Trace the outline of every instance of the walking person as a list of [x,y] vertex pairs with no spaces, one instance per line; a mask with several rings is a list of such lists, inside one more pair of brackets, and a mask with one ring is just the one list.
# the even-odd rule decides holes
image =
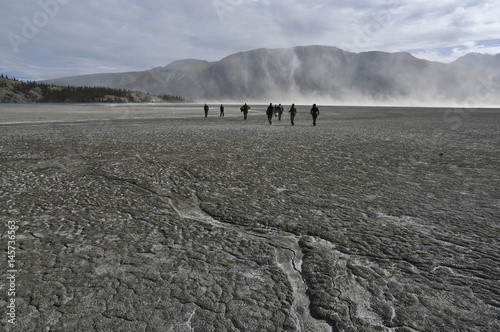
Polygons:
[[289,111],[290,115],[291,125],[294,126],[294,122],[295,116],[297,112],[297,110],[294,103],[293,105],[292,103],[292,105]]
[[204,106],[205,117],[209,116],[208,115],[209,107],[206,103]]
[[272,119],[274,111],[274,108],[271,102],[266,111],[266,112],[269,123],[270,124],[272,124]]
[[220,109],[220,117],[224,117],[224,108],[223,104],[221,104]]
[[240,109],[244,116],[244,120],[246,120],[247,119],[248,111],[250,108],[251,107],[246,104],[248,103],[245,103]]
[[282,114],[284,110],[283,106],[280,104],[279,103],[278,110],[278,118],[280,122],[281,120]]
[[310,112],[311,116],[312,114],[313,122],[313,126],[316,126],[316,120],[319,114],[319,110],[317,106],[315,105],[317,104],[314,104]]

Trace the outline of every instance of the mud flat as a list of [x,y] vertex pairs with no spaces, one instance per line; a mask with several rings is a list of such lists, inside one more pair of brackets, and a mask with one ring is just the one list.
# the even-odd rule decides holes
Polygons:
[[[7,257],[10,225],[14,225],[12,265],[2,271],[3,275],[15,274],[15,294],[7,295],[13,283],[4,277],[1,286],[2,327],[9,331],[499,331],[500,327],[500,109],[478,109],[322,107],[317,127],[312,126],[307,106],[300,107],[295,126],[290,126],[288,118],[268,124],[263,107],[253,106],[246,122],[236,106],[226,106],[226,117],[220,119],[215,105],[205,119],[200,105],[169,106],[165,105],[58,105],[0,106],[0,144],[2,249]],[[15,299],[15,326],[10,322],[8,305]]]

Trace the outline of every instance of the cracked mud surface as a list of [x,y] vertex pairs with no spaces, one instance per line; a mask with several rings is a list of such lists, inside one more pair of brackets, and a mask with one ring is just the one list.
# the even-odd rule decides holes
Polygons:
[[[307,107],[300,107],[294,128],[286,120],[268,125],[264,107],[253,107],[246,122],[236,107],[226,107],[226,118],[219,118],[215,111],[206,119],[200,106],[126,106],[110,111],[108,106],[47,106],[37,114],[36,106],[1,108],[0,141],[2,248],[6,252],[7,220],[16,220],[17,270],[16,293],[17,325],[9,325],[2,311],[2,326],[13,331],[500,331],[500,110],[466,110],[459,113],[444,109],[322,107],[317,127],[312,127]],[[4,279],[0,306],[6,308],[6,283]]]

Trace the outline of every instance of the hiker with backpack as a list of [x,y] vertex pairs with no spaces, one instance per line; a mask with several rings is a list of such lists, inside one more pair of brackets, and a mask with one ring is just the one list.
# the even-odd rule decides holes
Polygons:
[[209,107],[206,103],[204,106],[205,117],[209,116],[208,115]]
[[313,122],[313,126],[316,126],[316,120],[319,114],[319,110],[317,106],[315,105],[317,104],[314,104],[310,112],[311,116],[312,114]]
[[294,126],[294,122],[295,116],[297,112],[297,110],[294,103],[293,105],[292,103],[292,105],[289,111],[290,115],[291,125]]
[[266,112],[269,123],[270,124],[272,124],[272,119],[274,111],[274,108],[271,102],[266,111]]
[[244,104],[244,105],[240,107],[240,111],[243,112],[244,116],[244,120],[246,120],[247,119],[248,111],[250,108],[251,107],[247,105],[247,103]]
[[283,106],[280,104],[279,103],[278,110],[278,120],[281,121],[282,114],[284,110]]

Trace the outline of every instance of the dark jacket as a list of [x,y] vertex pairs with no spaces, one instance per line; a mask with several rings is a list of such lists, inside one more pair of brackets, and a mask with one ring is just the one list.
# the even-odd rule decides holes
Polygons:
[[310,112],[311,115],[315,116],[319,115],[319,111],[318,107],[313,107]]
[[274,112],[274,107],[271,105],[269,105],[267,109],[266,114],[273,114]]

